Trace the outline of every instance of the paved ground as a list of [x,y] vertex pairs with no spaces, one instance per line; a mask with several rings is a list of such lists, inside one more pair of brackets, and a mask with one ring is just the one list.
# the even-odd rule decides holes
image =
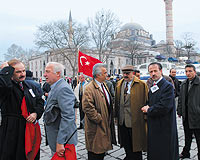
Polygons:
[[[86,160],[87,158],[87,152],[85,148],[85,143],[84,130],[78,130],[78,143],[76,147],[77,155],[77,159],[80,160]],[[43,126],[43,123],[41,118],[40,123],[42,133],[42,137],[41,152],[41,160],[50,160],[51,158],[51,152],[48,146],[45,145],[44,124]],[[107,154],[105,158],[105,160],[123,160],[124,156],[125,157],[124,151],[122,148],[121,150],[119,146],[114,146],[113,150],[109,151]],[[181,152],[184,145],[184,134],[182,124],[182,120],[179,118],[177,118],[178,129],[179,143],[179,152]],[[190,152],[191,156],[191,160],[198,160],[197,155],[197,148],[195,139],[193,139]],[[146,160],[146,153],[143,153],[143,159]],[[0,116],[0,120],[1,122],[1,118]],[[185,160],[187,160],[186,158]]]
[[[76,147],[77,155],[77,159],[80,160],[86,160],[87,158],[87,151],[85,148],[85,143],[84,130],[78,130],[78,144]],[[123,160],[123,159],[125,156],[124,150],[122,148],[121,150],[119,146],[114,146],[113,150],[109,151],[105,158],[105,160]],[[41,121],[42,138],[41,151],[41,160],[49,160],[51,156],[50,157],[51,153],[50,150],[48,146],[45,146],[45,140],[43,124]],[[184,145],[184,134],[182,124],[182,120],[179,118],[177,118],[178,129],[179,141],[179,152],[181,152]],[[195,139],[194,138],[191,147],[191,152],[190,152],[192,160],[198,160],[197,155],[197,148]],[[146,153],[143,153],[143,159],[146,160]],[[187,160],[186,158],[185,160]]]

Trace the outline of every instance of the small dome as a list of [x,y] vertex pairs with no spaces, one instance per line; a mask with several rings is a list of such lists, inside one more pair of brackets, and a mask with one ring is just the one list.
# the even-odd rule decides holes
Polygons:
[[121,31],[129,29],[132,30],[141,30],[139,29],[144,30],[142,26],[140,24],[134,23],[127,23],[121,27]]

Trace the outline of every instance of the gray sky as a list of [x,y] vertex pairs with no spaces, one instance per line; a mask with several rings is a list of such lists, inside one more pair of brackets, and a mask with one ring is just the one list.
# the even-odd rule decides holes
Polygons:
[[[104,9],[109,9],[117,15],[123,24],[131,22],[137,23],[143,26],[144,29],[152,34],[157,43],[161,40],[165,40],[165,7],[164,0],[125,0],[121,1],[111,0],[70,0],[7,0],[1,1],[0,10],[0,60],[4,60],[2,54],[4,54],[10,46],[14,43],[20,46],[25,49],[34,48],[34,33],[36,33],[37,27],[41,25],[52,21],[63,20],[68,19],[70,9],[72,12],[72,18],[81,23],[86,24],[88,17],[94,17],[95,13],[103,8]],[[186,32],[190,32],[194,34],[193,38],[198,42],[196,46],[200,48],[200,13],[199,9],[200,4],[200,0],[174,0],[173,3],[174,36],[174,39],[181,39],[181,35]]]

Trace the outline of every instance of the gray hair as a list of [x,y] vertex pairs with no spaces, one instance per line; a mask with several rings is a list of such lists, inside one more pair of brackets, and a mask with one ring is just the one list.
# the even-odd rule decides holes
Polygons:
[[93,78],[96,78],[97,76],[97,74],[101,74],[101,70],[102,66],[104,68],[106,68],[106,65],[102,63],[98,63],[94,65],[93,68]]
[[64,77],[64,67],[61,63],[55,62],[51,62],[47,63],[47,66],[50,65],[54,66],[53,67],[53,72],[55,73],[60,72],[60,76],[63,77]]

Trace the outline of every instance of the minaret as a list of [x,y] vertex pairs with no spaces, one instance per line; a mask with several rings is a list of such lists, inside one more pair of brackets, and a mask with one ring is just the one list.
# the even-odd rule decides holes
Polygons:
[[73,45],[73,33],[74,31],[72,27],[72,20],[71,11],[70,9],[69,18],[69,27],[68,32],[69,40],[69,44],[70,46]]
[[174,0],[164,0],[165,4],[166,18],[166,41],[167,45],[171,47],[172,51],[174,51],[173,34],[173,22],[172,7],[172,1]]

